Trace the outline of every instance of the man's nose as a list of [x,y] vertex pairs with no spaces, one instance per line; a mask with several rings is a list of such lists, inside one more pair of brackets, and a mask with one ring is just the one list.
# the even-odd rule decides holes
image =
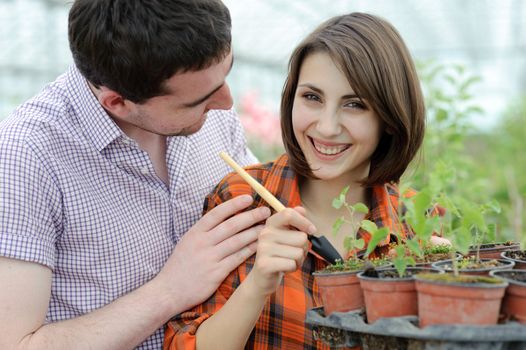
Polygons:
[[233,104],[233,98],[231,94],[230,89],[226,82],[220,89],[216,91],[207,107],[209,109],[216,109],[227,110],[232,108]]

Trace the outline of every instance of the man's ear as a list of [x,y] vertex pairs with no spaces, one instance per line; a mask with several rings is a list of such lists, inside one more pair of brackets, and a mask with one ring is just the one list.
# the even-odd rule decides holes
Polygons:
[[113,90],[102,87],[98,92],[97,97],[98,101],[102,106],[109,114],[114,116],[120,119],[127,119],[127,116],[133,111],[134,107],[134,103],[130,101],[125,99],[119,94]]

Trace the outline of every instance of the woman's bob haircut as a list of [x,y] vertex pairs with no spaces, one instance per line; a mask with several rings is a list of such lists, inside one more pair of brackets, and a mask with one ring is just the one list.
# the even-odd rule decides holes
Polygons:
[[335,17],[325,22],[300,43],[291,56],[288,74],[282,93],[281,112],[281,124],[283,141],[293,169],[300,177],[315,178],[294,136],[292,121],[292,110],[301,66],[306,57],[315,52],[326,52],[341,69],[355,93],[362,99],[366,100],[382,122],[383,130],[378,146],[372,156],[369,176],[361,182],[366,187],[392,182],[397,183],[409,164],[417,153],[423,140],[425,128],[425,109],[423,96],[414,64],[407,48],[397,30],[385,20],[372,15],[361,13],[353,13]]

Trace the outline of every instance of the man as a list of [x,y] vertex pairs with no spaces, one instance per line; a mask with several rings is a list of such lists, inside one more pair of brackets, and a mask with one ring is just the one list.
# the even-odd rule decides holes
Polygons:
[[254,253],[259,227],[254,225],[270,216],[267,207],[235,215],[251,204],[252,198],[240,197],[230,200],[199,220],[204,197],[229,170],[216,155],[226,149],[241,165],[256,161],[247,149],[238,119],[231,110],[232,98],[225,79],[233,63],[229,12],[219,0],[76,0],[71,9],[69,19],[69,38],[75,66],[18,109],[0,125],[0,349],[127,349],[132,348],[157,349],[161,347],[164,323],[174,315],[206,300],[230,271]]

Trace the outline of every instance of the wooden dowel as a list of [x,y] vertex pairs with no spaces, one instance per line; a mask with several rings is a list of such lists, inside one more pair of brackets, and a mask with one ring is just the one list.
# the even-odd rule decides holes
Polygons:
[[220,152],[219,156],[241,176],[277,213],[285,209],[285,206],[277,199],[264,187],[252,177],[241,167],[227,154],[224,152]]

